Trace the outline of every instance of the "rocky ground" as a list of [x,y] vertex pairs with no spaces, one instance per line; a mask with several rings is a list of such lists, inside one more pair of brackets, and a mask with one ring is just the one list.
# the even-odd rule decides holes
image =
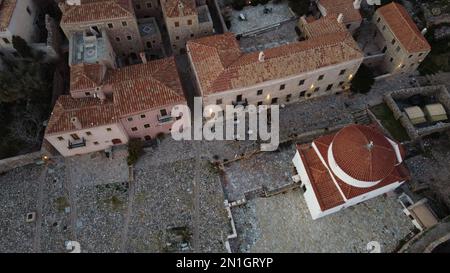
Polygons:
[[367,244],[372,241],[380,242],[382,252],[390,252],[397,248],[398,242],[413,230],[413,225],[407,216],[403,214],[401,205],[397,202],[395,197],[382,196],[357,205],[320,219],[312,220],[300,189],[267,198],[258,198],[251,200],[244,206],[232,209],[239,238],[232,244],[236,251],[243,252],[347,252],[367,252]]

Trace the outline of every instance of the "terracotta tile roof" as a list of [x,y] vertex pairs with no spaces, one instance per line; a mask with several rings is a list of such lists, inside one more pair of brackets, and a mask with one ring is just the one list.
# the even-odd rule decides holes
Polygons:
[[185,16],[196,15],[197,13],[196,7],[195,0],[165,0],[167,1],[162,1],[161,4],[164,14],[168,17],[180,17]]
[[47,129],[47,134],[72,130],[76,130],[70,122],[71,117],[76,116],[79,118],[84,128],[88,128],[105,124],[109,124],[113,121],[119,122],[119,118],[129,115],[174,103],[179,103],[181,104],[186,102],[179,78],[174,57],[152,61],[145,64],[134,65],[115,70],[108,71],[102,81],[98,82],[95,72],[90,76],[84,75],[83,72],[92,70],[96,72],[96,66],[87,65],[71,67],[77,71],[70,74],[77,76],[77,81],[71,82],[71,86],[94,88],[101,85],[112,85],[113,93],[113,98],[102,104],[99,99],[90,98],[74,99],[69,96],[61,96],[56,104]]
[[119,119],[112,101],[108,101],[101,103],[98,99],[88,98],[74,99],[68,95],[61,95],[58,99],[55,105],[46,130],[46,134],[51,134],[68,131],[73,131],[77,130],[71,121],[71,117],[77,117],[81,124],[83,129],[91,128],[102,125],[117,123]]
[[320,159],[315,152],[313,148],[305,146],[298,145],[297,148],[304,163],[308,173],[314,193],[320,206],[323,211],[340,205],[344,203],[344,200],[326,168],[321,162]]
[[362,21],[362,17],[359,10],[355,9],[353,5],[354,0],[320,0],[319,2],[327,11],[327,16],[333,14],[337,15],[341,13],[344,15],[343,22],[346,23],[354,22],[358,21]]
[[[315,194],[320,206],[323,211],[332,208],[341,204],[344,202],[343,194],[347,200],[399,181],[409,180],[409,174],[404,164],[401,164],[393,167],[391,171],[387,171],[383,180],[374,186],[366,188],[361,188],[352,186],[339,179],[338,177],[328,171],[324,172],[325,168],[318,155],[314,150],[303,145],[298,145],[297,149],[301,155]],[[314,143],[325,162],[328,166],[328,157],[327,155],[330,144],[335,140],[337,134],[329,134],[321,137],[315,140]]]
[[6,31],[10,23],[14,10],[16,6],[17,0],[3,0],[1,4],[0,5],[0,31]]
[[406,50],[411,53],[418,52],[427,51],[431,49],[430,45],[420,31],[404,7],[397,3],[393,2],[377,9],[376,13],[381,15],[384,19],[390,29]]
[[335,136],[333,140],[333,154],[336,162],[343,171],[352,177],[361,181],[378,181],[387,177],[392,171],[397,161],[397,158],[394,149],[386,137],[379,132],[366,126],[358,125],[352,125],[340,130]]
[[63,4],[65,9],[61,20],[61,24],[66,24],[97,21],[108,20],[119,18],[134,17],[134,10],[132,5],[131,0],[81,0],[81,5],[76,5],[70,6],[66,4]]
[[85,64],[81,63],[83,64],[78,64],[71,67],[70,72],[70,90],[76,90],[91,89],[101,85],[105,73],[105,69],[103,65],[97,64]]
[[302,31],[305,33],[308,38],[313,38],[335,33],[340,32],[346,32],[348,31],[344,24],[337,21],[337,16],[332,15],[330,16],[323,17],[317,20],[314,19],[307,21],[308,22],[301,27],[303,27]]
[[211,36],[189,41],[187,47],[198,76],[204,95],[220,92],[232,89],[248,87],[266,81],[283,78],[328,66],[355,59],[364,58],[356,43],[348,32],[339,32],[270,49],[264,51],[265,59],[262,63],[258,60],[259,52],[247,53],[242,53],[236,40],[232,33]]

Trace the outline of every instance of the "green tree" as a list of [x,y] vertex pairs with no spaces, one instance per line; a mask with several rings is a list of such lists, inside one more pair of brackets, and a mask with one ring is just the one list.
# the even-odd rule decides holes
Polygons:
[[48,90],[50,83],[45,75],[46,73],[45,65],[32,61],[20,61],[12,65],[0,74],[0,102],[11,103],[20,100],[28,99],[34,96],[41,96],[44,90]]
[[354,77],[351,82],[351,91],[357,93],[365,93],[369,92],[375,80],[374,81],[374,76],[372,72],[366,65],[362,64]]
[[289,0],[289,6],[293,12],[297,14],[298,16],[302,16],[307,14],[309,13],[310,1],[308,0]]
[[13,36],[12,40],[13,46],[19,54],[20,55],[24,58],[32,58],[33,56],[33,51],[26,41],[22,38],[19,36]]

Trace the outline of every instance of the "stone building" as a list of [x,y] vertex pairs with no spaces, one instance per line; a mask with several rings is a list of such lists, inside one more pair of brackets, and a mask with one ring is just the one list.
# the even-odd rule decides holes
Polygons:
[[135,12],[137,18],[148,18],[153,17],[158,19],[162,18],[162,13],[161,8],[159,2],[159,0],[132,0]]
[[186,48],[186,42],[189,40],[213,34],[214,32],[212,20],[207,5],[205,5],[205,1],[185,0],[161,0],[161,4],[165,25],[169,35],[173,53],[177,54],[185,52]]
[[316,0],[317,6],[322,16],[336,16],[342,13],[342,20],[347,29],[353,34],[360,26],[363,20],[360,11],[361,4],[361,0]]
[[306,203],[314,220],[391,191],[409,179],[409,173],[403,162],[406,154],[400,144],[384,136],[376,126],[349,125],[335,134],[326,135],[314,140],[311,144],[297,145],[297,151],[293,159],[293,163],[300,179]]
[[14,49],[12,40],[14,36],[19,36],[25,40],[30,45],[39,41],[40,37],[40,32],[37,24],[38,20],[39,10],[37,6],[33,0],[0,0],[0,57],[6,59],[13,60],[21,57],[18,52]]
[[266,104],[283,104],[320,96],[334,94],[344,90],[358,69],[363,59],[363,54],[347,29],[332,16],[309,22],[305,20],[302,25],[303,31],[309,33],[307,40],[264,50],[260,52],[246,53],[242,52],[236,39],[232,33],[211,36],[189,41],[187,45],[188,55],[198,95],[203,97],[205,105],[217,104],[222,106],[226,105],[249,104],[259,105]]
[[64,156],[70,156],[104,150],[117,145],[126,144],[131,138],[140,138],[144,140],[150,140],[161,134],[168,134],[175,119],[171,115],[171,111],[174,106],[186,103],[176,67],[174,57],[149,62],[133,65],[118,69],[110,69],[102,64],[90,64],[82,63],[71,66],[71,95],[64,95],[59,97],[51,115],[45,134],[45,139],[60,153]]
[[87,32],[93,35],[98,35],[104,29],[109,37],[115,52],[122,57],[130,57],[132,62],[139,60],[139,54],[144,51],[144,45],[142,41],[138,24],[134,11],[134,8],[131,0],[102,0],[84,1],[77,0],[73,1],[65,1],[58,3],[62,12],[61,27],[63,31],[68,39],[73,33],[80,32]]
[[375,64],[370,64],[378,68],[381,74],[386,74],[409,73],[416,70],[419,65],[431,50],[431,47],[423,35],[426,30],[420,31],[404,7],[397,3],[393,2],[377,9],[372,19],[377,28],[373,35],[373,42],[381,49],[381,53],[384,54],[383,58]]

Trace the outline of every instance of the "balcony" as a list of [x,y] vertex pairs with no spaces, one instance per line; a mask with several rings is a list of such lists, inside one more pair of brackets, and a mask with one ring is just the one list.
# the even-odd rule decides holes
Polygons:
[[245,107],[248,106],[248,100],[246,99],[239,101],[232,101],[232,105],[235,107],[239,105],[241,105]]
[[159,115],[157,116],[158,120],[159,123],[162,124],[168,123],[172,121],[173,121],[173,116],[172,118],[171,114],[170,114],[163,116]]
[[86,146],[86,140],[83,138],[81,138],[81,139],[73,141],[68,140],[68,149],[72,149],[84,147]]

